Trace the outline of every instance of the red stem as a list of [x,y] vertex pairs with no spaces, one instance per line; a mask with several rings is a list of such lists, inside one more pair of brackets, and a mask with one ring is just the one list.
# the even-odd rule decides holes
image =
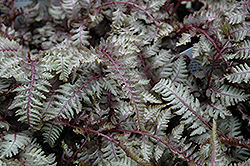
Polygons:
[[153,138],[167,146],[168,148],[176,152],[180,155],[184,157],[184,158],[190,162],[192,162],[193,161],[197,166],[201,166],[201,165],[197,163],[186,156],[181,152],[175,148],[170,145],[166,142],[162,140],[156,136],[152,134],[148,133],[135,130],[118,129],[115,129],[115,131],[124,132],[129,132],[138,134],[143,135],[145,135]]
[[118,73],[121,77],[121,78],[125,85],[126,88],[127,86],[128,91],[131,96],[131,99],[134,104],[136,110],[136,114],[138,121],[139,126],[142,131],[142,127],[140,121],[138,108],[132,92],[128,84],[127,83],[127,82],[123,76],[123,75],[120,71],[120,70],[117,65],[107,52],[106,52],[102,50],[102,53],[105,54],[112,63],[116,69]]
[[70,100],[69,98],[60,110],[57,115],[58,117],[60,115],[63,110],[64,108],[65,110],[65,108],[70,101],[74,98],[77,93],[79,93],[82,88],[83,88],[93,80],[94,80],[102,76],[103,75],[98,75],[90,79],[86,82],[79,88],[78,89],[70,98]]
[[[203,118],[199,116],[190,106],[185,103],[185,101],[184,101],[180,98],[178,97],[180,96],[175,95],[176,99],[177,97],[179,101],[189,109],[187,110],[189,110],[199,119],[210,129],[212,129],[212,128],[207,122],[202,119]],[[169,90],[167,91],[171,91],[172,94],[176,94],[177,93],[173,91],[169,88],[167,87],[165,88]],[[163,83],[162,86],[164,86]]]
[[72,160],[80,151],[84,146],[86,143],[89,137],[89,134],[81,146],[72,156],[67,162],[65,166],[69,166],[68,165]]
[[223,47],[219,52],[219,54],[213,62],[212,69],[211,67],[209,78],[208,76],[207,89],[210,87],[210,83],[212,76],[215,65],[217,61],[221,56],[223,52],[227,47],[228,43],[229,45],[230,38],[228,35],[228,39],[226,43]]
[[174,14],[181,3],[181,0],[178,0],[178,2],[175,7],[171,13],[169,17],[172,17],[173,15]]
[[[168,148],[176,152],[184,158],[190,162],[192,162],[193,161],[197,166],[201,166],[201,165],[197,163],[186,156],[181,152],[167,143],[167,142],[164,141],[152,134],[147,133],[136,130],[130,130],[116,129],[112,129],[112,131],[125,132],[129,132],[142,135],[145,135],[153,138],[167,146]],[[107,139],[108,140],[113,142],[122,148],[127,155],[129,156],[129,154],[127,154],[125,147],[117,141],[112,138],[97,131],[96,130],[88,129],[84,130],[83,128],[83,132],[88,132],[98,134],[96,135],[101,136]]]
[[250,12],[250,8],[246,0],[244,0],[245,3],[249,12]]
[[[150,75],[148,71],[149,71],[149,67],[148,69],[147,67],[143,58],[144,58],[142,54],[141,53],[140,51],[139,53],[138,53],[141,60],[142,64],[144,68],[148,79],[150,79],[150,82],[153,87],[153,82],[154,84],[153,80],[152,80]],[[135,41],[135,44],[139,50],[139,46]]]
[[34,62],[35,62],[34,60],[30,60],[31,62],[31,78],[30,82],[31,81],[29,89],[28,98],[27,105],[26,109],[27,107],[27,119],[29,126],[33,128],[34,129],[33,125],[31,124],[30,123],[30,116],[31,102],[31,98],[33,94],[32,92],[34,85],[34,81],[35,77],[34,79],[35,71]]
[[[207,88],[209,88],[211,79],[215,65],[217,61],[221,56],[223,52],[227,47],[230,41],[230,36],[228,36],[228,39],[226,43],[223,47],[224,48],[220,49],[219,48],[214,41],[206,32],[199,28],[195,27],[198,30],[203,34],[205,35],[208,40],[212,43],[219,54],[218,55],[214,60],[213,58],[213,63],[212,67],[210,71],[210,75],[208,77]],[[230,65],[226,62],[229,68],[230,68]]]

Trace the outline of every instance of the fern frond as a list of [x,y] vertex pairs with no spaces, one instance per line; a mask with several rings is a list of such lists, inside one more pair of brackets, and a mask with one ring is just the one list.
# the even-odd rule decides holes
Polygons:
[[102,86],[106,91],[110,92],[114,95],[117,96],[117,88],[116,83],[113,79],[109,79],[104,77],[103,76],[102,81],[103,79]]
[[225,76],[227,80],[233,83],[242,83],[244,81],[245,83],[249,83],[248,82],[250,78],[250,67],[246,64],[248,63],[243,63],[245,64],[239,64],[238,66],[232,67],[232,72],[233,72],[232,74],[228,74]]
[[146,136],[142,136],[141,143],[141,149],[140,151],[143,157],[143,159],[145,159],[148,163],[150,160],[151,155],[152,157],[153,144],[150,142],[148,137]]
[[237,54],[235,58],[242,59],[247,59],[249,58],[250,48],[250,40],[244,40],[244,42],[238,46],[235,48],[237,49],[235,49],[238,54]]
[[[188,163],[193,163],[193,162],[190,158],[193,152],[195,147],[192,147],[192,143],[183,143],[187,140],[184,138],[182,138],[182,134],[184,130],[184,126],[182,123],[174,128],[173,129],[171,133],[166,136],[168,137],[165,138],[167,141],[173,148],[169,148],[170,151],[175,154],[180,158],[184,160],[188,161]],[[178,150],[178,154],[177,152]]]
[[220,131],[224,131],[223,132],[222,134],[227,136],[229,138],[240,138],[239,136],[241,132],[240,133],[241,124],[237,118],[235,117],[229,117],[225,118],[219,126]]
[[249,25],[250,24],[248,24],[244,22],[245,23],[237,24],[229,27],[231,28],[230,30],[230,34],[236,42],[237,41],[241,41],[245,39],[245,38],[248,34],[250,30]]
[[159,103],[157,104],[161,103],[161,101],[157,99],[154,95],[147,91],[143,91],[145,92],[142,92],[142,96],[145,98],[143,98],[145,102],[155,103]]
[[210,61],[215,58],[217,54],[216,49],[215,49],[213,44],[202,34],[201,36],[200,34],[200,41],[194,45],[194,47],[192,51],[193,53],[193,58],[196,58],[196,62],[200,63],[201,65],[206,67],[206,66],[210,65]]
[[238,166],[249,166],[250,164],[250,157],[249,159],[240,163],[238,163]]
[[66,14],[67,18],[72,19],[77,19],[80,12],[81,6],[79,1],[77,0],[62,0],[61,3],[62,8]]
[[11,42],[8,38],[6,38],[0,37],[0,43],[1,41],[0,48],[0,70],[1,68],[0,76],[4,77],[8,77],[6,78],[13,76],[19,81],[19,79],[17,78],[24,77],[24,72],[23,74],[22,66],[24,65],[22,60],[22,56],[26,56],[21,51],[22,47],[16,42],[12,40]]
[[60,80],[67,81],[70,73],[71,73],[73,66],[71,66],[71,61],[73,58],[75,50],[71,47],[71,50],[69,47],[68,48],[64,42],[53,49],[51,49],[51,53],[47,54],[44,58],[44,59],[48,66],[51,66],[56,72],[56,74],[60,74],[59,77]]
[[48,144],[52,147],[54,147],[54,145],[57,139],[59,138],[62,131],[64,127],[63,125],[56,124],[52,122],[46,122],[42,128],[43,134],[42,133],[44,140],[44,142],[48,142]]
[[144,115],[144,119],[145,123],[150,123],[148,124],[153,123],[155,122],[157,117],[161,110],[162,109],[167,105],[150,105],[146,108],[145,109],[143,117]]
[[1,147],[0,153],[0,157],[1,159],[5,157],[8,158],[16,155],[20,153],[20,151],[24,150],[27,145],[31,142],[31,140],[26,133],[22,132],[18,133],[4,133],[4,136],[1,138],[3,139],[0,145]]
[[215,98],[219,97],[222,103],[220,104],[228,106],[233,105],[234,105],[241,101],[245,101],[249,96],[249,95],[244,94],[244,91],[240,89],[234,88],[233,86],[227,85],[221,85],[221,87],[216,86],[214,87],[209,88],[206,93],[208,97],[211,97],[211,101],[214,102],[215,102],[218,100]]
[[[200,43],[200,42],[193,44],[192,54],[192,58],[194,58],[195,60],[195,58],[200,56],[202,53],[202,49]],[[201,41],[201,38],[200,39]]]
[[164,5],[165,1],[166,0],[158,0],[156,1],[148,1],[147,4],[147,10],[151,11],[149,10],[152,9],[154,10],[152,11],[157,11],[161,8],[160,7]]
[[119,146],[113,142],[108,140],[104,140],[103,145],[101,149],[102,152],[105,159],[111,163],[117,162],[121,160],[120,159],[124,157],[125,155],[125,154],[121,148]]
[[67,38],[66,34],[58,29],[57,28],[57,27],[49,22],[41,28],[37,28],[38,33],[44,38],[40,39],[36,39],[39,44],[41,43],[41,47],[45,50],[48,50],[52,48],[57,44],[62,42],[65,38]]
[[163,109],[156,117],[155,124],[156,128],[155,126],[155,130],[154,134],[156,135],[159,135],[163,133],[166,129],[168,126],[168,121],[169,123],[171,116],[172,118],[171,110],[169,109]]
[[126,10],[123,5],[119,5],[115,7],[117,9],[113,11],[112,16],[112,21],[113,19],[112,26],[115,27],[117,30],[119,27],[123,27],[122,26],[125,22],[126,17],[127,19],[126,14],[124,14]]
[[[13,39],[18,36],[18,34],[13,27],[11,27],[5,26],[2,22],[0,25],[1,33],[0,31],[0,36],[5,38],[12,39]],[[1,40],[3,40],[3,38],[0,39]]]
[[134,160],[129,157],[125,156],[126,157],[122,158],[118,161],[112,162],[113,163],[108,166],[137,166],[138,165]]
[[6,68],[0,73],[6,77],[13,76],[16,80],[21,81],[22,85],[13,90],[18,93],[10,107],[10,109],[15,108],[20,108],[16,111],[16,115],[20,115],[19,121],[26,122],[31,126],[36,128],[40,128],[41,122],[41,117],[40,113],[43,105],[41,99],[46,101],[46,96],[42,93],[47,93],[48,91],[47,87],[51,84],[46,80],[52,78],[52,76],[48,71],[47,73],[47,68],[43,65],[43,61],[40,59],[33,60],[25,56],[21,56],[21,58],[6,58],[6,62],[7,61],[11,63],[1,63],[1,67]]
[[187,43],[191,42],[191,37],[194,37],[196,35],[196,31],[194,28],[192,31],[191,29],[189,33],[182,33],[182,37],[180,38],[178,43],[176,43],[176,46],[186,45]]
[[116,45],[118,46],[118,50],[121,55],[127,55],[131,54],[135,52],[139,52],[140,51],[136,46],[134,43],[134,42],[138,43],[143,39],[138,38],[137,35],[132,35],[134,34],[125,33],[127,34],[117,36],[113,36],[112,41]]
[[159,142],[158,141],[154,149],[154,157],[156,161],[160,161],[159,160],[163,155],[164,151],[166,148],[166,147],[163,143]]
[[[245,20],[245,17],[249,14],[246,12],[242,12],[244,9],[242,7],[238,7],[235,5],[236,6],[230,9],[225,13],[227,22],[232,25],[237,24]],[[236,4],[239,5],[239,4],[240,3]]]
[[81,111],[82,111],[82,106],[80,97],[78,93],[74,91],[74,89],[75,87],[68,83],[61,85],[57,91],[59,92],[57,94],[53,96],[54,100],[53,102],[45,114],[45,120],[47,120],[55,118],[59,116],[61,116],[65,119],[69,119],[69,120],[73,117],[75,112],[78,113]]
[[221,142],[218,137],[217,132],[217,128],[215,120],[213,120],[213,123],[212,130],[210,138],[211,138],[210,141],[209,154],[210,158],[210,162],[212,166],[219,165],[221,165],[221,159],[222,161],[224,157],[221,157],[222,153],[223,153]]
[[[192,96],[187,88],[184,88],[182,84],[177,84],[177,86],[175,86],[172,82],[167,79],[161,79],[153,88],[152,90],[162,95],[162,99],[168,102],[167,104],[169,105],[173,105],[170,107],[177,110],[175,113],[179,115],[183,115],[184,113],[184,117],[187,118],[191,115],[195,116],[202,121],[205,125],[209,126],[197,113],[199,109],[200,105],[199,101]],[[190,114],[187,110],[191,111],[192,114]]]
[[80,22],[82,23],[75,23],[72,25],[73,27],[71,31],[69,32],[72,34],[71,39],[73,40],[72,45],[73,43],[73,46],[81,47],[85,47],[84,46],[89,44],[88,40],[86,39],[90,38],[88,36],[88,31],[84,30],[87,28],[84,26],[84,22]]
[[187,72],[186,66],[187,68],[185,60],[183,56],[181,56],[174,62],[173,66],[173,70],[171,75],[170,78],[174,84],[176,82],[180,83],[184,83],[186,81],[188,70]]
[[219,100],[214,103],[207,103],[206,105],[205,112],[209,112],[207,113],[216,120],[220,117],[219,116],[224,119],[227,116],[231,116],[231,112],[227,109],[224,107],[223,106]]
[[[160,50],[157,54],[148,60],[149,61],[148,64],[148,70],[151,70],[159,68],[160,72],[159,70],[160,73],[165,73],[165,72],[161,70],[167,70],[167,69],[171,67],[168,66],[171,66],[169,62],[173,55],[172,56],[169,50]],[[164,68],[168,68],[166,69]],[[166,74],[162,74],[164,75]]]
[[203,35],[201,35],[199,43],[201,46],[202,51],[204,52],[206,56],[211,58],[215,56],[211,53],[214,52],[215,49],[212,47],[214,47],[212,43]]
[[15,55],[19,54],[22,47],[15,41],[13,40],[7,39],[9,38],[0,37],[0,61],[5,57],[11,58],[9,57],[15,57]]
[[48,10],[49,14],[55,19],[58,20],[64,19],[66,16],[66,14],[63,10],[61,6],[56,6],[58,5],[51,4],[50,8]]
[[36,128],[40,128],[41,122],[41,112],[43,108],[43,104],[42,100],[46,100],[46,96],[43,94],[49,92],[47,88],[51,85],[50,84],[47,80],[52,78],[52,75],[45,70],[47,70],[45,66],[43,66],[41,61],[35,62],[37,61],[32,60],[31,59],[29,63],[29,60],[25,60],[24,66],[22,66],[22,67],[26,76],[26,80],[21,86],[17,87],[14,91],[18,93],[10,108],[20,108],[16,111],[16,115],[20,115],[19,121],[26,122],[31,126]]
[[13,80],[11,79],[0,78],[0,94],[3,94],[8,92],[9,88],[10,87]]
[[20,154],[20,158],[19,160],[27,164],[28,165],[33,165],[42,166],[46,165],[51,166],[55,166],[58,164],[55,162],[55,158],[54,154],[50,154],[47,156],[46,156],[44,151],[42,151],[42,149],[36,142],[35,144],[35,140],[26,146],[25,151],[24,151]]
[[143,46],[142,53],[142,54],[144,58],[148,58],[152,57],[153,59],[154,55],[155,55],[160,52],[160,44],[162,41],[160,40],[155,41],[152,45],[148,45],[144,47]]
[[158,35],[153,39],[156,40],[156,41],[160,39],[158,38],[162,38],[168,36],[174,29],[171,25],[163,23],[164,24],[160,26],[162,27],[158,30]]
[[129,157],[136,161],[138,164],[146,165],[150,165],[150,163],[143,158],[141,156],[141,152],[140,154],[139,149],[132,146],[127,143],[124,142],[124,147],[123,149]]
[[102,153],[100,148],[98,146],[95,151],[91,154],[90,153],[90,158],[93,162],[93,165],[106,165],[107,163],[107,159],[106,161]]
[[56,72],[56,74],[59,74],[59,79],[65,81],[67,81],[74,68],[79,68],[82,63],[89,63],[93,62],[97,60],[98,56],[92,52],[93,51],[85,48],[80,49],[70,44],[67,44],[65,40],[64,42],[63,42],[50,50],[43,59],[46,63],[46,65]]
[[[93,102],[90,100],[95,100],[96,94],[100,95],[102,90],[102,86],[98,85],[98,81],[93,81],[96,79],[102,76],[103,75],[98,75],[88,80],[84,83],[81,79],[78,79],[74,85],[67,83],[60,85],[59,89],[57,90],[57,94],[53,96],[54,99],[47,111],[46,111],[44,120],[47,120],[55,118],[60,117],[71,120],[73,117],[74,119],[74,114],[79,114],[82,110],[82,103],[80,102],[84,101],[86,104],[90,104]],[[91,85],[88,84],[91,82]]]

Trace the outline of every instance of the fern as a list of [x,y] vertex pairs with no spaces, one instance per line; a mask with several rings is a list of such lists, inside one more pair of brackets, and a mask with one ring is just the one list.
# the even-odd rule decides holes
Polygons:
[[24,153],[20,154],[20,160],[24,162],[24,163],[28,163],[30,165],[43,165],[56,166],[55,158],[53,154],[46,156],[38,144],[37,144],[33,141],[26,147],[26,151]]
[[[236,82],[240,83],[244,81],[244,82],[248,83],[249,79],[249,69],[250,69],[248,65],[245,63],[246,64],[241,64],[238,66],[232,68],[233,72],[232,74],[228,74],[228,75],[224,77],[228,78],[226,79],[233,83],[237,83]],[[243,76],[244,74],[244,78]]]
[[79,24],[75,24],[73,25],[74,29],[71,30],[71,33],[75,34],[70,38],[74,41],[73,42],[72,44],[75,46],[79,46],[84,47],[82,46],[87,45],[90,43],[87,41],[88,35],[87,37],[88,31],[83,30],[85,29],[85,28],[83,24],[85,23],[83,22]]
[[224,85],[220,87],[215,87],[208,90],[206,95],[211,97],[211,101],[214,102],[216,101],[216,97],[220,97],[221,99],[222,105],[234,105],[239,102],[242,101],[246,100],[248,97],[248,95],[245,95],[243,91],[241,90],[239,90],[231,86]]
[[56,143],[57,137],[58,139],[63,129],[63,126],[58,124],[53,124],[49,122],[45,123],[45,124],[42,129],[43,131],[44,142],[48,142],[51,147],[54,147],[55,141]]
[[[39,145],[34,142],[36,141],[32,141],[28,134],[27,130],[26,132],[14,133],[9,132],[4,134],[3,139],[0,145],[1,145],[1,150],[0,154],[1,154],[0,158],[2,163],[0,164],[5,165],[18,165],[23,164],[32,165],[36,164],[37,165],[51,165],[55,166],[56,164],[54,155],[52,154],[45,156],[44,153]],[[12,159],[10,158],[14,156],[18,156],[18,158],[16,159]]]
[[19,152],[20,154],[20,149],[23,150],[25,146],[27,146],[30,142],[30,138],[24,133],[6,133],[5,135],[4,133],[3,142],[1,144],[1,156],[0,158],[8,158],[17,155]]
[[194,37],[196,33],[194,30],[194,32],[192,31],[189,33],[183,33],[181,38],[180,39],[178,44],[177,42],[177,46],[184,45],[189,42],[191,42],[191,37]]
[[[9,77],[13,76],[17,80],[22,81],[23,84],[15,89],[15,92],[19,92],[15,99],[10,108],[14,108],[19,107],[16,113],[20,116],[19,120],[28,122],[30,126],[39,128],[41,121],[41,117],[42,103],[39,98],[46,100],[46,96],[43,93],[49,92],[47,88],[51,84],[46,80],[52,78],[52,75],[48,72],[46,67],[42,64],[42,60],[36,59],[31,59],[31,58],[28,52],[26,57],[24,54],[22,58],[13,57],[13,58],[6,57],[3,61],[4,61],[1,66],[2,71],[1,74],[2,76]],[[13,68],[6,67],[8,66],[13,66]],[[6,75],[6,72],[11,73]]]
[[[177,87],[173,84],[170,83],[172,82],[166,79],[162,79],[162,80],[158,82],[152,90],[153,90],[158,93],[162,94],[162,99],[170,103],[167,104],[170,105],[174,105],[170,108],[178,110],[176,112],[176,114],[181,115],[187,120],[190,115],[190,113],[185,112],[187,111],[191,111],[191,116],[194,116],[202,122],[208,127],[210,126],[197,114],[197,112],[199,109],[199,101],[193,97],[190,97],[190,94],[189,94],[187,89],[184,89],[182,85],[181,84],[177,85]],[[194,129],[193,134],[197,133],[202,133],[206,131],[205,127],[196,125],[195,127],[197,130],[195,131]]]
[[221,157],[221,156],[223,152],[223,148],[216,132],[217,126],[216,127],[216,123],[213,119],[213,127],[210,138],[209,153],[211,157],[209,159],[209,163],[211,163],[211,165],[222,165],[228,162],[226,160],[225,157]]
[[[192,1],[193,5],[201,5],[199,10],[194,6],[187,10],[180,0],[176,4],[169,0],[142,1],[130,0],[89,1],[69,0],[56,1],[50,4],[41,1],[16,9],[14,1],[7,0],[0,2],[1,13],[0,18],[0,129],[0,165],[158,165],[248,165],[250,141],[246,123],[250,119],[248,114],[249,102],[249,15],[250,7],[247,1],[225,0],[218,1],[208,0]],[[52,152],[52,147],[57,152],[56,157]],[[184,16],[183,11],[187,11],[191,13]]]
[[237,54],[236,58],[243,59],[244,59],[248,58],[249,50],[250,41],[246,40],[245,39],[244,43],[243,43],[237,47],[236,48]]
[[172,82],[176,82],[181,83],[185,82],[187,75],[188,72],[186,68],[187,68],[186,65],[185,60],[184,62],[184,57],[182,56],[179,58],[174,62],[172,74],[170,77],[170,80],[171,78]]

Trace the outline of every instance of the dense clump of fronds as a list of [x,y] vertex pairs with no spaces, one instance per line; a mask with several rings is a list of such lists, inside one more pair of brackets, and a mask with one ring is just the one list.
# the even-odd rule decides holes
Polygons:
[[[32,3],[22,8],[16,8],[12,0],[1,1],[0,66],[0,102],[1,106],[0,115],[0,165],[68,165],[73,164],[86,165],[173,165],[177,163],[193,165],[245,165],[249,164],[250,144],[247,136],[240,132],[243,120],[250,123],[248,114],[250,69],[249,64],[249,28],[250,8],[247,1],[202,1],[203,7],[184,18],[182,22],[176,22],[175,10],[182,3],[173,4],[170,0],[140,1],[132,0],[120,1],[116,0],[100,1],[64,0],[52,3]],[[197,42],[193,43],[192,56],[174,55],[171,49],[164,47],[166,41],[179,47],[189,43],[195,38]],[[39,144],[62,149],[63,153],[59,158]],[[44,141],[36,140],[37,136],[42,136]],[[68,137],[77,137],[73,141]]]

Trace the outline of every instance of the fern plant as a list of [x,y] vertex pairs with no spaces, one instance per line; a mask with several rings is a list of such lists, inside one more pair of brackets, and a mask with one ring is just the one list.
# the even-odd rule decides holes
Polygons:
[[[249,106],[249,38],[249,29],[250,7],[247,1],[224,0],[219,2],[212,0],[198,2],[204,6],[181,19],[176,10],[181,7],[183,0],[173,3],[169,0],[143,1],[127,0],[90,1],[68,0],[48,3],[34,2],[20,8],[16,8],[13,0],[0,1],[1,10],[0,57],[0,128],[0,165],[150,165],[195,165],[199,166],[214,165],[249,165],[250,146],[248,126],[250,122],[248,110]],[[192,56],[179,53],[190,46],[192,47]]]

